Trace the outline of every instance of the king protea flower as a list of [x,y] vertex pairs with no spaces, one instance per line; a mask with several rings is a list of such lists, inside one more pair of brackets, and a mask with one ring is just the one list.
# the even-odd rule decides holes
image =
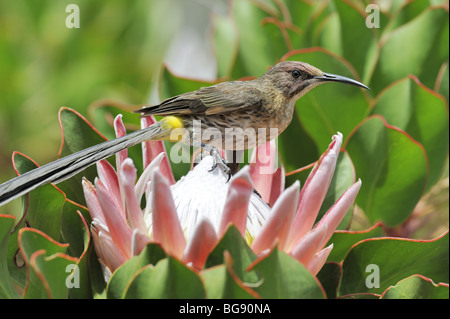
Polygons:
[[[333,233],[353,203],[361,185],[360,179],[351,186],[327,212],[318,223],[314,224],[332,178],[343,137],[339,132],[315,165],[301,191],[299,181],[284,190],[284,172],[282,167],[268,170],[277,151],[274,142],[265,143],[254,152],[252,164],[243,168],[226,183],[228,176],[218,167],[211,173],[212,158],[208,155],[184,177],[175,182],[162,142],[143,142],[144,171],[138,180],[136,169],[131,159],[127,157],[127,150],[116,155],[117,172],[105,159],[97,164],[98,177],[93,184],[84,179],[83,186],[86,202],[92,218],[91,228],[96,252],[104,268],[106,278],[123,263],[141,251],[150,241],[160,244],[167,254],[177,258],[195,270],[202,269],[209,254],[231,224],[235,225],[256,254],[261,255],[267,253],[275,246],[297,259],[314,275],[322,268],[332,248],[332,244],[325,247]],[[114,121],[116,135],[121,136],[126,133],[120,115]],[[154,118],[143,118],[143,127],[152,124]],[[260,152],[266,152],[266,161],[261,161]],[[146,207],[142,208],[140,202],[145,194]]]

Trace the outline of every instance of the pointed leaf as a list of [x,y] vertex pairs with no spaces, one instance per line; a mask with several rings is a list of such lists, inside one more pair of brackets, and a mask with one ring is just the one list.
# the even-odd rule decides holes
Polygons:
[[61,227],[61,234],[65,242],[69,243],[68,254],[79,259],[77,263],[79,279],[79,288],[70,290],[70,298],[83,298],[81,299],[91,298],[105,290],[105,285],[103,276],[98,277],[98,274],[101,274],[101,268],[97,257],[93,251],[93,243],[91,240],[89,229],[90,219],[89,213],[86,208],[67,200],[62,210]]
[[370,85],[374,92],[378,92],[385,87],[395,81],[410,74],[417,75],[426,86],[432,87],[442,63],[448,60],[448,49],[449,43],[448,37],[449,19],[448,8],[430,7],[411,21],[392,31],[383,41],[379,57],[379,61],[372,79]]
[[147,265],[156,265],[158,261],[166,257],[165,253],[159,245],[153,243],[149,243],[143,250],[139,255],[133,257],[117,269],[113,274],[110,279],[108,283],[107,290],[107,298],[114,299],[123,298],[127,287],[130,282],[138,271],[143,267]]
[[224,255],[225,263],[222,265],[218,265],[205,270],[201,272],[201,277],[205,287],[207,298],[218,299],[218,298],[225,299],[245,299],[259,297],[253,290],[245,286],[245,283],[237,277],[232,267],[233,261],[229,253],[225,251]]
[[24,298],[67,298],[69,293],[69,287],[68,282],[71,282],[70,276],[78,260],[65,254],[68,245],[56,242],[40,231],[30,228],[23,228],[19,233],[19,243],[27,265],[28,279],[24,294]]
[[292,257],[282,252],[276,246],[270,253],[270,254],[259,259],[252,264],[249,270],[253,270],[259,272],[262,277],[259,285],[253,289],[263,298],[280,298],[311,299],[324,298],[324,291],[317,279],[300,263]]
[[389,226],[397,225],[406,219],[410,214],[424,191],[428,176],[427,159],[423,147],[402,131],[386,124],[383,118],[377,117],[371,117],[366,120],[349,139],[346,148],[355,166],[356,174],[364,182],[356,200],[357,204],[361,207],[372,222],[382,221]]
[[[332,262],[327,262],[325,264],[317,275],[317,278],[320,282],[325,291],[327,299],[335,299],[337,296],[338,285],[339,285],[342,273],[342,267],[340,264]],[[335,249],[334,247],[332,251]]]
[[343,272],[341,284],[339,290],[339,295],[344,295],[354,293],[375,293],[380,294],[388,287],[395,284],[402,279],[415,274],[420,274],[429,278],[435,282],[449,282],[449,257],[448,253],[449,249],[448,232],[446,234],[434,240],[424,241],[395,238],[388,238],[370,239],[360,242],[353,247],[347,255],[343,262]]
[[[41,230],[55,240],[60,240],[60,226],[62,209],[64,205],[66,197],[64,193],[57,187],[51,184],[47,184],[34,190],[28,194],[28,205],[25,205],[26,209],[26,217],[31,227]],[[28,157],[20,153],[15,152],[13,156],[14,166],[19,175],[31,170],[37,167],[36,163]]]
[[201,272],[201,277],[204,284],[207,298],[212,299],[246,299],[253,298],[253,296],[243,289],[243,287],[238,284],[230,274],[227,269],[226,265],[218,265],[209,268]]
[[333,1],[335,8],[327,19],[320,36],[320,45],[347,59],[355,67],[359,74],[363,74],[367,63],[367,49],[375,45],[376,39],[373,34],[374,30],[369,28],[364,27],[366,22],[366,13],[358,8],[355,3],[344,1]]
[[172,256],[161,260],[154,266],[149,265],[142,268],[135,274],[135,276],[128,286],[125,294],[125,298],[143,298],[147,299],[178,298],[188,298],[193,299],[204,298],[205,294],[201,280],[198,275]]
[[231,225],[227,230],[219,242],[208,257],[205,264],[205,268],[207,268],[224,263],[224,251],[228,251],[233,259],[233,269],[238,277],[245,282],[257,282],[259,279],[258,275],[254,272],[247,272],[247,268],[256,258],[256,256],[247,244],[235,226]]
[[435,284],[429,279],[425,277],[418,275],[413,275],[400,281],[394,286],[390,287],[385,291],[381,297],[381,299],[447,299],[448,301],[449,295],[449,288],[448,284]]
[[[69,108],[64,107],[60,109],[59,116],[62,138],[62,142],[59,157],[63,157],[97,144],[104,142],[107,139],[96,129],[79,113]],[[85,204],[84,198],[81,186],[82,177],[85,177],[89,180],[93,181],[97,175],[97,172],[95,166],[90,166],[82,172],[63,182],[57,185],[67,194],[67,197],[80,203]],[[111,163],[115,162],[111,159]]]
[[259,76],[263,73],[267,66],[273,65],[276,60],[287,50],[286,44],[284,43],[283,39],[279,37],[280,33],[275,34],[271,32],[273,26],[261,24],[264,18],[270,17],[270,15],[254,4],[248,1],[235,1],[231,7],[234,20],[239,31],[239,49],[236,63],[237,67],[233,71],[233,78],[239,78],[245,76]]
[[217,67],[218,69],[217,74],[219,78],[231,76],[232,68],[234,64],[238,50],[238,34],[236,26],[233,20],[228,16],[223,16],[215,13],[212,17],[214,32],[213,36],[215,53],[217,60]]
[[329,256],[327,260],[330,262],[341,262],[344,258],[347,253],[353,245],[362,240],[369,239],[369,238],[382,237],[383,231],[379,223],[369,229],[361,231],[336,231],[330,239],[326,245],[327,246],[333,243],[334,247]]
[[12,284],[8,268],[7,258],[8,242],[10,238],[10,233],[14,224],[15,220],[14,216],[0,214],[0,298],[3,299],[13,298],[17,298],[18,296]]
[[410,76],[396,82],[381,93],[372,111],[372,114],[379,114],[384,117],[389,124],[395,126],[409,134],[413,138],[424,146],[429,163],[430,175],[428,180],[427,189],[434,185],[441,176],[443,168],[448,152],[449,133],[448,116],[448,107],[446,102],[443,98],[421,84],[416,77]]

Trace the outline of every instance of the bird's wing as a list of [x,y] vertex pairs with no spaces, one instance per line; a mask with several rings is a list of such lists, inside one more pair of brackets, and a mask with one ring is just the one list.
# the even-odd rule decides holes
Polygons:
[[165,100],[158,105],[144,107],[136,111],[138,113],[143,113],[143,116],[150,115],[162,115],[201,114],[209,115],[223,113],[233,111],[237,109],[255,106],[261,103],[262,95],[259,90],[251,86],[236,81],[237,82],[229,82],[199,89],[199,90],[179,95]]

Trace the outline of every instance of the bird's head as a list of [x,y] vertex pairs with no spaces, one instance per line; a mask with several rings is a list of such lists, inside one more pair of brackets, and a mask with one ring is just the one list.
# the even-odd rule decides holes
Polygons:
[[294,61],[285,61],[277,64],[266,72],[260,79],[260,80],[273,86],[280,90],[286,99],[298,99],[310,90],[320,84],[328,82],[339,82],[353,85],[368,89],[368,87],[358,81],[342,76],[323,72],[315,67],[306,63]]

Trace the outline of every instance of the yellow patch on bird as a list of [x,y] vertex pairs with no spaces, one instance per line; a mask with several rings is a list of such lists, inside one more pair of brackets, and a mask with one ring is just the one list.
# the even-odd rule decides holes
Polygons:
[[167,116],[160,120],[161,124],[161,128],[163,131],[167,130],[171,131],[169,135],[165,138],[162,139],[167,139],[175,142],[177,141],[181,141],[183,137],[184,131],[184,126],[183,122],[180,117],[172,116]]
[[164,130],[170,129],[183,128],[184,126],[183,122],[179,117],[173,116],[167,116],[162,119],[161,120],[161,128]]

